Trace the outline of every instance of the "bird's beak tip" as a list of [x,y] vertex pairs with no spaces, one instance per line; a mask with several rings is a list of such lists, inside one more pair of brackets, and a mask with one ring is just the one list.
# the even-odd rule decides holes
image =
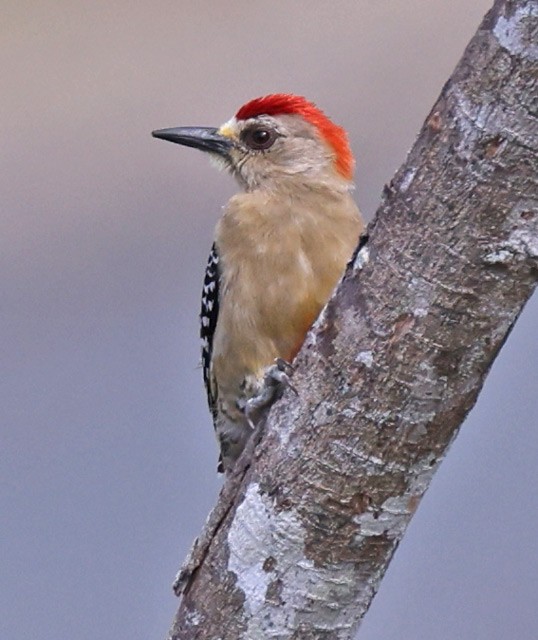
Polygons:
[[171,131],[168,129],[161,129],[157,130],[153,130],[150,135],[155,138],[162,139],[167,139],[167,134]]

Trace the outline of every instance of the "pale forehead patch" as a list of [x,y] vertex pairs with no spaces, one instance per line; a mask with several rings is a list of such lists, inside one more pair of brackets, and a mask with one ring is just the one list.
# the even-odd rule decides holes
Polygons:
[[233,117],[219,128],[217,133],[225,137],[232,138],[236,136],[237,121],[235,117]]

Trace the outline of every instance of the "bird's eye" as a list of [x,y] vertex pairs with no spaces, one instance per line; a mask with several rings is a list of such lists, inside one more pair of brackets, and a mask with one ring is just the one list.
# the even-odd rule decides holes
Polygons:
[[244,143],[253,150],[265,150],[270,148],[274,143],[277,137],[276,133],[273,129],[262,127],[253,127],[245,130],[241,136]]

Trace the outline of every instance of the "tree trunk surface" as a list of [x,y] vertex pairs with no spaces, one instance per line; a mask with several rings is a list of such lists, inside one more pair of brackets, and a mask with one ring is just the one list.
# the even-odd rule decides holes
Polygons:
[[288,394],[273,407],[262,438],[250,460],[224,490],[210,522],[211,540],[187,571],[182,599],[169,636],[172,640],[352,639],[396,548],[429,483],[475,401],[494,359],[538,281],[538,0],[497,0],[477,31],[425,123],[407,159],[385,190],[366,245],[356,254],[336,292],[311,331],[295,363],[294,383],[299,395]]

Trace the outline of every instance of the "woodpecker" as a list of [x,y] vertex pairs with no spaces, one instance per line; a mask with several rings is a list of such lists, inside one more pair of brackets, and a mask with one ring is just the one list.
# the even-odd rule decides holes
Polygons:
[[272,94],[252,100],[243,105],[231,119],[218,128],[200,127],[180,127],[153,131],[154,137],[202,150],[237,179],[242,190],[229,200],[217,225],[203,283],[201,315],[202,365],[208,401],[221,451],[219,471],[231,471],[252,432],[258,410],[280,396],[288,378],[288,367],[300,348],[310,327],[329,298],[357,244],[363,225],[360,213],[351,195],[354,161],[345,130],[335,124],[314,104],[299,96],[288,94]]

